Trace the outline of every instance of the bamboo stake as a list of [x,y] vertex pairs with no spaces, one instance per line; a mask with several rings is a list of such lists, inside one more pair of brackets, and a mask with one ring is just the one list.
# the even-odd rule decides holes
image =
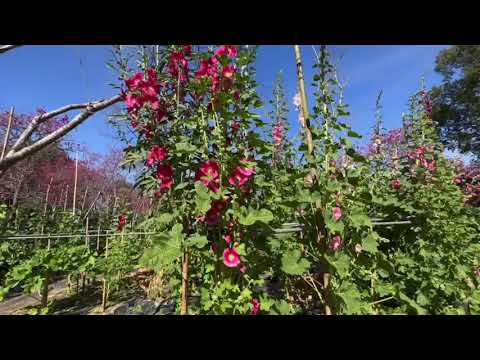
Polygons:
[[42,288],[41,297],[41,307],[44,308],[48,306],[48,294],[49,278],[49,274],[48,272],[45,274],[45,278],[44,283]]
[[308,152],[309,156],[313,156],[314,148],[313,143],[313,139],[310,127],[310,122],[309,117],[307,100],[304,81],[304,76],[303,67],[301,59],[301,54],[299,45],[294,45],[295,55],[297,70],[297,74],[300,91],[301,103],[302,111],[304,118],[305,124],[305,128],[307,139],[307,144]]
[[97,236],[97,240],[96,249],[97,253],[99,252],[100,248],[100,229],[101,225],[100,218],[98,220]]
[[0,160],[3,160],[10,135],[11,127],[13,121],[13,117],[15,109],[14,106],[12,106],[10,111],[9,116],[7,127],[5,135],[4,142],[1,155],[0,158]]
[[181,311],[181,315],[187,315],[188,313],[188,279],[189,263],[188,252],[189,251],[185,250],[183,258],[182,271],[182,294]]
[[75,215],[76,205],[76,196],[77,188],[78,170],[78,151],[76,152],[75,171],[74,184],[73,201],[73,205],[72,214]]
[[85,192],[83,198],[81,209],[82,214],[84,209],[87,193],[88,191],[88,185],[85,190]]
[[[313,139],[310,127],[307,99],[305,88],[303,67],[301,57],[301,53],[299,45],[294,45],[295,55],[297,70],[298,83],[300,91],[301,105],[304,118],[307,144],[308,156],[311,159],[314,155],[314,148]],[[324,238],[324,225],[321,216],[321,204],[318,200],[315,204],[315,220],[317,231],[317,241],[324,249],[326,246],[326,241],[322,241]],[[323,288],[325,292],[325,315],[331,315],[332,313],[329,303],[330,301],[330,297],[328,293],[328,289],[330,277],[330,273],[323,273]],[[316,178],[316,171],[314,171],[314,174]]]

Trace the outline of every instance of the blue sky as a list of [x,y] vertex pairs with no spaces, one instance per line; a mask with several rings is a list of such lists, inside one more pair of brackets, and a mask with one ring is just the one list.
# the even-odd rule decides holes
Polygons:
[[[0,110],[8,110],[13,104],[19,112],[34,112],[39,106],[49,110],[71,103],[88,101],[115,95],[115,90],[108,84],[116,81],[116,75],[105,65],[110,56],[110,46],[81,46],[77,45],[63,46],[24,46],[0,56],[0,79],[2,91],[0,93]],[[335,46],[329,46],[334,61],[343,58],[339,64],[340,79],[347,82],[345,100],[350,106],[351,116],[348,120],[354,129],[361,134],[368,135],[373,124],[375,100],[380,90],[384,92],[382,101],[384,122],[387,128],[397,127],[401,125],[401,113],[407,110],[406,104],[409,96],[420,88],[421,77],[425,78],[427,88],[438,83],[441,79],[434,71],[435,58],[439,51],[447,46],[425,46],[369,45]],[[285,88],[287,97],[290,104],[296,90],[295,64],[293,47],[289,45],[266,45],[259,48],[257,59],[257,78],[260,94],[266,102],[271,94],[274,80],[277,72],[283,70],[285,77]],[[111,128],[106,121],[108,110],[90,119],[75,130],[71,137],[77,142],[87,145],[92,151],[104,153],[112,146],[118,146]],[[311,83],[314,54],[311,46],[303,45],[302,50],[307,86]],[[292,108],[289,118],[293,134],[298,127],[297,114]],[[313,101],[310,96],[310,106]]]

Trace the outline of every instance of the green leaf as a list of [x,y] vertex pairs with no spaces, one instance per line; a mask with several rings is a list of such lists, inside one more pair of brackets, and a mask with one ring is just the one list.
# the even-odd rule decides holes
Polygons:
[[350,129],[347,133],[348,136],[354,138],[361,138],[363,137],[359,134],[351,130]]
[[398,293],[398,298],[404,302],[413,310],[419,315],[426,315],[427,313],[427,311],[422,307],[403,293],[400,290]]
[[358,229],[364,227],[372,227],[372,224],[370,219],[367,215],[357,211],[356,213],[352,213],[349,217],[350,220],[352,224],[352,226]]
[[201,214],[204,214],[210,209],[211,205],[211,197],[208,188],[202,184],[197,182],[195,185],[195,189],[197,193],[197,196],[195,200],[196,206],[197,211]]
[[307,271],[310,267],[310,263],[307,259],[301,258],[301,254],[300,250],[290,250],[285,253],[282,257],[281,261],[282,265],[281,267],[284,272],[291,275],[301,275]]
[[196,247],[197,249],[201,249],[206,245],[208,244],[208,240],[206,236],[203,236],[198,234],[194,234],[187,238],[187,240],[186,245],[189,247]]
[[347,283],[342,286],[344,290],[339,292],[338,294],[345,303],[346,311],[347,314],[357,314],[361,313],[362,304],[361,295],[355,285],[351,283]]
[[335,269],[341,278],[343,278],[347,276],[350,265],[350,257],[346,254],[342,252],[338,253],[334,256],[326,256],[326,257],[328,261]]
[[239,220],[240,224],[248,226],[252,225],[256,222],[259,221],[267,224],[268,223],[273,220],[273,215],[269,210],[265,209],[258,210],[250,209],[249,211],[248,209],[248,213],[246,216],[240,215]]
[[189,184],[188,182],[184,182],[179,184],[175,187],[175,190],[181,190],[188,186]]
[[275,302],[271,309],[269,314],[272,315],[286,315],[290,314],[290,305],[285,300],[281,300],[276,302]]
[[371,233],[369,233],[366,237],[362,239],[362,247],[364,250],[373,254],[377,252],[378,250],[378,246],[377,237],[375,236]]

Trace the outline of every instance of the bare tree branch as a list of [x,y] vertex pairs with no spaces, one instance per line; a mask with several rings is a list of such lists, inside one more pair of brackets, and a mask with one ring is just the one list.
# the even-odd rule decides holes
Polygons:
[[20,45],[0,45],[0,54],[1,54],[14,49],[15,48],[22,46]]
[[[26,128],[17,141],[0,163],[0,178],[3,172],[22,159],[32,155],[52,143],[56,141],[74,129],[94,114],[122,100],[122,95],[117,95],[108,99],[90,103],[68,105],[48,113],[42,114],[34,118],[28,127]],[[57,115],[76,109],[86,109],[81,112],[65,125],[45,137],[40,139],[34,143],[21,149],[19,149],[30,137],[40,124]]]

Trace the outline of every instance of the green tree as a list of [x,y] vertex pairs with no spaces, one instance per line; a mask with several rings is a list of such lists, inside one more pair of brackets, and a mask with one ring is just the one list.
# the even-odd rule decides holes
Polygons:
[[435,71],[443,77],[442,85],[432,88],[433,112],[433,117],[440,129],[441,139],[446,146],[451,149],[458,148],[462,153],[472,152],[476,157],[480,157],[480,45],[457,45],[441,51],[437,56]]

